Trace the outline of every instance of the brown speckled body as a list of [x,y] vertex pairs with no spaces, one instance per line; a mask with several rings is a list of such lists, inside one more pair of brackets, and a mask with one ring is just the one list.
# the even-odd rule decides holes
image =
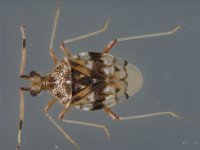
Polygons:
[[[126,61],[108,54],[95,52],[85,52],[74,56],[68,60],[66,56],[60,60],[53,69],[51,73],[44,77],[46,80],[45,85],[45,89],[50,93],[64,105],[71,99],[71,104],[77,108],[88,111],[100,109],[106,107],[110,107],[118,103],[118,102],[126,100],[130,96],[139,90],[141,86],[135,85],[130,86],[128,83],[129,77],[130,66]],[[136,68],[132,68],[136,73],[140,75],[140,73]],[[138,87],[135,90],[134,87]]]
[[47,79],[46,82],[46,87],[47,91],[51,93],[57,100],[58,98],[60,102],[64,104],[65,103],[71,99],[72,95],[72,89],[71,72],[71,66],[69,62],[65,56],[63,59],[61,59],[52,71],[52,72],[45,77]]

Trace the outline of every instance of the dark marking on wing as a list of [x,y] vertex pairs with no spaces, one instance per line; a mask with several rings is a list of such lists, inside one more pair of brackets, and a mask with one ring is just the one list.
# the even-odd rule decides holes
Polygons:
[[91,59],[95,60],[96,59],[100,59],[102,57],[102,53],[94,52],[88,52],[88,53],[91,58]]
[[92,82],[92,78],[86,76],[82,78],[77,81],[78,82],[83,85],[88,86],[91,84],[92,84],[93,80]]
[[103,85],[101,84],[105,84],[102,82],[97,82],[99,83],[95,83],[88,86],[82,89],[72,97],[72,104],[79,103],[81,103],[81,100],[93,91],[95,91]]
[[103,68],[106,66],[104,65],[102,60],[94,60],[93,71],[94,69],[95,74],[96,76],[96,74],[100,76],[104,76],[105,79],[106,76],[104,72],[103,73]]
[[105,107],[105,105],[104,104],[100,102],[95,102],[97,103],[93,103],[93,106],[91,110],[90,108],[91,111],[101,109]]

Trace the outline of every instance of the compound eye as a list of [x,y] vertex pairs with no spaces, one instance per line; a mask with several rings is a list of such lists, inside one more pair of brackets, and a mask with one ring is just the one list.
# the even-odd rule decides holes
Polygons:
[[34,97],[37,96],[38,93],[35,91],[31,90],[30,93],[30,95]]
[[36,71],[31,71],[29,75],[31,77],[37,76],[35,75],[37,74]]

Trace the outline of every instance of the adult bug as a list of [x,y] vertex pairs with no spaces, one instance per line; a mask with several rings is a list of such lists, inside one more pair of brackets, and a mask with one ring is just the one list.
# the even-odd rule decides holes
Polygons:
[[113,112],[110,107],[124,100],[138,92],[142,86],[143,82],[142,74],[137,67],[120,58],[108,54],[111,49],[116,43],[129,40],[151,37],[161,36],[173,34],[181,27],[179,26],[170,31],[136,36],[132,36],[114,39],[100,52],[84,52],[76,55],[72,55],[69,49],[65,45],[69,43],[93,36],[103,32],[107,29],[109,22],[106,22],[103,28],[97,31],[71,39],[62,42],[60,47],[65,56],[59,61],[53,49],[53,45],[60,11],[60,7],[58,7],[55,17],[49,49],[50,55],[55,66],[54,67],[51,72],[44,76],[32,70],[29,75],[25,75],[24,72],[26,61],[26,46],[25,27],[21,25],[22,41],[22,56],[20,70],[20,78],[29,80],[31,84],[30,87],[21,87],[19,91],[20,95],[20,110],[18,134],[18,140],[17,149],[21,148],[21,139],[22,127],[24,119],[24,91],[29,91],[31,96],[35,96],[43,91],[47,91],[54,97],[49,101],[44,110],[47,117],[64,136],[71,143],[79,149],[79,146],[56,122],[52,116],[48,112],[50,107],[57,102],[59,102],[64,106],[63,109],[59,115],[60,120],[64,122],[77,124],[102,128],[108,137],[111,136],[105,126],[97,124],[63,119],[64,115],[70,108],[74,107],[88,111],[102,109],[114,120],[127,120],[164,115],[170,115],[174,117],[179,117],[175,113],[166,111],[167,112],[158,112],[134,116],[120,117]]

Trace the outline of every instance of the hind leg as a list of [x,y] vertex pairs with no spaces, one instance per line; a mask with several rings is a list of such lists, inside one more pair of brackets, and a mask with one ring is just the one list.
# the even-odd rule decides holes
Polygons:
[[167,115],[178,118],[182,118],[180,116],[175,113],[171,112],[161,112],[151,113],[139,115],[129,116],[124,117],[120,117],[113,112],[110,108],[104,108],[105,113],[109,115],[113,120],[132,120],[137,119],[148,118],[158,116]]
[[107,44],[105,48],[103,49],[103,53],[108,53],[116,43],[124,41],[132,40],[137,39],[142,39],[144,38],[155,37],[169,35],[176,33],[176,32],[182,27],[178,26],[173,29],[169,31],[165,32],[161,32],[157,33],[147,34],[135,36],[131,36],[120,38],[115,39],[111,41],[111,42]]

